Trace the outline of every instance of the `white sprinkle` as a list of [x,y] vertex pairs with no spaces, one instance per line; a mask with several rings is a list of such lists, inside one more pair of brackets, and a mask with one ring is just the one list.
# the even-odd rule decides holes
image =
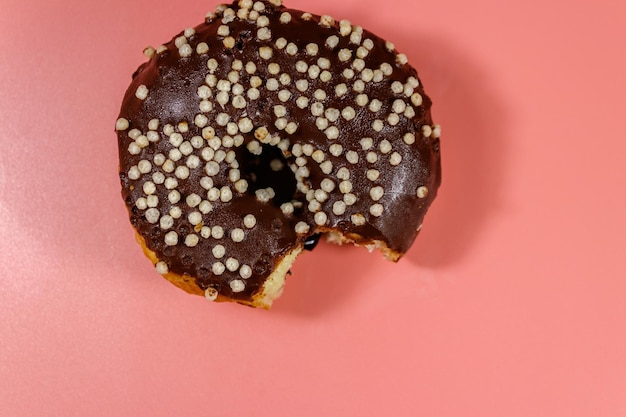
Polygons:
[[174,220],[172,216],[168,215],[165,215],[161,217],[159,224],[160,224],[160,228],[164,230],[170,229],[174,224]]
[[150,208],[144,213],[146,219],[149,223],[154,224],[158,222],[160,215],[160,213],[158,209],[154,208]]
[[273,50],[269,47],[260,47],[259,50],[259,56],[263,59],[268,60],[272,57],[273,53]]
[[263,15],[264,16],[259,16],[256,23],[257,23],[257,27],[265,27],[269,25],[269,19],[268,17]]
[[340,61],[345,62],[351,59],[352,55],[352,51],[349,49],[341,49],[338,54]]
[[341,181],[339,185],[339,189],[341,193],[346,194],[351,192],[353,186],[351,181],[345,180],[343,181]]
[[375,169],[369,169],[366,173],[366,178],[371,181],[376,181],[380,176],[380,171],[379,171]]
[[328,175],[332,172],[333,166],[332,162],[328,160],[327,160],[320,164],[320,168],[324,174]]
[[286,24],[290,22],[291,20],[291,14],[288,12],[283,12],[280,17],[279,21],[283,24]]
[[402,156],[397,152],[395,152],[391,154],[389,161],[392,166],[396,166],[400,164],[402,160]]
[[349,180],[351,175],[349,170],[345,167],[343,167],[339,169],[336,174],[336,177],[341,180]]
[[251,229],[256,225],[257,221],[255,216],[251,214],[249,214],[245,216],[243,220],[243,223],[246,228]]
[[322,116],[323,112],[324,112],[324,108],[323,104],[318,102],[314,102],[311,106],[311,111],[312,115],[317,117]]
[[352,223],[357,226],[361,226],[365,224],[366,223],[366,219],[365,218],[362,214],[358,213],[353,215],[352,214],[351,219]]
[[156,187],[154,183],[150,181],[146,181],[143,185],[142,189],[145,194],[148,195],[154,194],[156,191]]
[[220,197],[220,191],[218,188],[214,187],[207,191],[207,199],[212,202],[215,201],[217,201]]
[[169,137],[169,141],[171,145],[175,147],[179,147],[182,143],[184,139],[183,140],[183,136],[179,133],[172,133]]
[[207,113],[212,111],[213,109],[213,103],[207,100],[202,100],[200,103],[199,108],[201,112]]
[[173,190],[168,193],[168,201],[173,204],[175,204],[179,202],[181,198],[181,196],[178,190]]
[[298,50],[297,46],[293,43],[288,43],[285,49],[286,53],[293,56],[294,55],[298,52]]
[[428,194],[429,191],[427,187],[425,186],[419,186],[416,193],[418,198],[425,198]]
[[358,154],[354,151],[348,151],[346,154],[346,158],[349,163],[353,164],[357,164],[359,160],[359,158]]
[[331,122],[335,123],[340,116],[340,111],[334,108],[329,108],[325,110],[324,114],[327,119]]
[[158,261],[155,266],[157,273],[161,274],[162,275],[167,274],[169,271],[168,265],[164,262],[162,261]]
[[370,111],[374,112],[374,113],[379,111],[380,110],[382,106],[382,102],[377,99],[373,99],[370,103],[369,107],[368,107]]
[[279,85],[278,81],[274,78],[271,78],[267,80],[266,85],[267,90],[272,91],[277,91],[279,87]]
[[298,222],[295,226],[295,232],[298,234],[305,234],[309,232],[310,228],[310,227],[307,223],[300,221],[302,222]]
[[432,129],[430,126],[426,125],[422,126],[422,132],[423,136],[427,138],[431,136],[432,134]]
[[305,79],[301,79],[296,81],[296,87],[299,91],[304,92],[308,89],[308,81]]
[[333,205],[333,206],[332,210],[335,215],[339,216],[344,214],[347,208],[347,205],[342,201],[336,201]]
[[[224,231],[222,227],[220,226],[214,226],[212,229],[212,237],[219,240],[220,239],[222,239],[224,235]],[[222,245],[217,245],[220,246]]]
[[318,78],[318,77],[320,73],[320,68],[316,65],[311,65],[308,69],[307,73],[308,73],[309,78],[314,79]]
[[358,94],[356,98],[356,104],[362,107],[363,107],[368,104],[369,99],[367,95],[365,94]]
[[171,149],[168,154],[170,160],[171,160],[175,162],[179,161],[182,157],[182,153],[180,150],[175,148],[176,149]]
[[380,142],[379,146],[381,153],[385,154],[389,153],[392,149],[392,145],[391,144],[388,140],[385,139]]
[[322,163],[325,159],[326,157],[323,151],[322,151],[318,149],[313,152],[311,156],[314,161],[318,163]]
[[361,43],[362,35],[362,28],[358,27],[353,27],[353,31],[350,36],[350,43],[357,45]]
[[209,301],[215,301],[217,298],[219,293],[218,292],[215,288],[210,287],[205,290],[205,298]]
[[[267,41],[271,39],[272,39],[272,31],[265,27],[263,27],[257,31],[256,36],[259,40],[263,41]],[[260,22],[266,21],[270,22],[268,18],[264,16],[261,16],[257,21],[257,26]]]
[[140,178],[141,174],[137,166],[134,166],[129,169],[128,174],[129,179],[134,180],[136,180]]
[[382,214],[384,210],[383,206],[382,205],[377,203],[377,204],[372,205],[370,208],[370,214],[371,214],[376,217],[380,217]]
[[169,173],[173,172],[175,169],[175,165],[173,161],[168,159],[163,163],[162,168],[163,171]]
[[245,233],[242,229],[238,228],[236,228],[231,231],[231,238],[234,242],[238,243],[243,241],[245,237]]
[[410,133],[406,133],[403,137],[403,141],[408,145],[415,143],[415,136],[414,134],[409,132]]
[[421,95],[418,93],[413,93],[415,94],[411,95],[411,101],[414,106],[418,107],[423,103],[423,99]]
[[240,170],[238,169],[230,169],[228,175],[229,181],[233,183],[237,182],[240,178]]
[[129,127],[129,122],[127,119],[123,118],[119,118],[116,122],[116,130],[120,131],[127,130]]
[[396,126],[399,123],[400,119],[398,115],[399,114],[394,113],[390,113],[387,118],[387,122],[392,126]]
[[135,206],[140,210],[145,210],[148,208],[147,203],[147,199],[143,197],[140,198],[135,201]]
[[318,88],[313,94],[313,98],[314,96],[317,100],[322,101],[326,100],[326,91],[325,91],[320,88]]
[[326,130],[328,127],[328,119],[327,119],[323,117],[317,117],[319,118],[315,119],[315,127],[316,125],[319,130]]
[[329,151],[333,156],[338,157],[343,153],[343,146],[340,144],[333,144],[329,146]]
[[346,193],[343,197],[343,201],[344,201],[346,205],[350,206],[354,205],[357,201],[357,197],[354,194],[350,193]]
[[198,207],[201,213],[206,214],[210,213],[213,209],[213,206],[209,201],[203,200]]
[[306,51],[308,55],[313,56],[317,55],[318,51],[319,53],[319,48],[317,44],[313,43],[310,43],[306,45]]
[[226,25],[222,25],[218,27],[217,34],[219,36],[225,37],[229,35],[230,33],[229,27]]
[[286,127],[288,123],[287,119],[283,118],[278,118],[275,122],[275,127],[280,130],[284,130]]
[[326,41],[326,46],[332,49],[336,47],[337,46],[339,42],[339,38],[335,35],[331,35],[333,36],[328,37]]
[[384,191],[383,187],[379,186],[375,186],[370,189],[370,196],[372,200],[376,201],[380,200],[383,196],[384,195]]
[[186,166],[178,166],[175,171],[175,176],[178,178],[183,180],[189,178],[190,174],[190,169]]
[[[217,259],[221,259],[225,254],[225,248],[221,244],[217,244],[212,248],[212,252],[213,256]],[[212,233],[214,238],[215,228],[214,228]]]
[[333,25],[334,25],[335,21],[331,16],[327,15],[322,15],[320,18],[320,25],[325,27],[329,27]]
[[148,94],[148,88],[144,85],[140,85],[137,89],[135,93],[135,95],[138,99],[143,100],[144,100],[147,98]]
[[166,159],[164,155],[160,153],[159,153],[155,155],[153,159],[155,165],[160,166],[164,163]]
[[225,266],[220,262],[214,262],[212,266],[212,272],[214,275],[218,275],[218,276],[223,274],[225,270]]
[[408,63],[408,60],[406,55],[401,53],[396,56],[396,62],[401,65],[404,65]]
[[193,211],[187,216],[189,223],[195,226],[201,223],[202,223],[202,214],[196,211]]
[[314,195],[315,199],[321,203],[325,202],[328,198],[328,193],[325,191],[321,189],[317,189],[319,190],[315,190]]
[[204,54],[208,53],[209,49],[208,45],[204,42],[202,42],[198,44],[196,48],[196,52],[201,55]]
[[328,219],[328,218],[325,212],[317,212],[314,217],[314,220],[317,225],[322,226],[326,224]]
[[321,189],[322,190],[327,193],[328,193],[332,192],[335,188],[335,183],[330,179],[328,178],[324,178],[326,179],[323,179],[320,185]]
[[178,234],[174,231],[170,231],[165,235],[164,240],[165,244],[169,246],[173,246],[177,245],[178,241]]
[[239,261],[236,259],[231,257],[227,259],[225,263],[226,269],[232,272],[236,271],[239,267]]
[[440,138],[441,132],[441,126],[436,124],[432,126],[432,137],[435,138]]
[[193,193],[186,197],[186,203],[188,206],[193,208],[194,207],[198,206],[202,200],[201,197],[194,193]]
[[198,244],[199,240],[199,238],[198,236],[194,234],[190,234],[185,237],[185,241],[184,242],[186,246],[190,247],[194,247]]
[[148,195],[146,201],[147,199],[147,206],[151,208],[156,208],[159,204],[159,199],[157,195]]
[[352,67],[358,72],[362,71],[365,67],[365,62],[361,59],[356,58],[352,63]]
[[189,44],[185,44],[179,48],[178,51],[179,55],[184,58],[187,57],[191,56],[193,54],[193,50],[191,46]]
[[145,174],[150,172],[152,168],[152,164],[147,160],[140,160],[138,164],[138,169],[140,173]]
[[297,131],[298,127],[298,124],[294,122],[289,122],[285,128],[285,132],[289,134],[293,134]]
[[377,162],[378,158],[378,157],[377,153],[373,152],[368,152],[367,156],[366,154],[366,159],[369,163],[373,163]]
[[310,201],[308,205],[308,211],[312,213],[315,213],[321,210],[321,204],[318,200],[314,199]]
[[341,114],[344,119],[348,121],[353,120],[356,116],[356,112],[353,107],[347,106],[342,110]]
[[240,275],[243,279],[247,279],[251,277],[252,273],[252,270],[250,266],[243,264],[240,268]]
[[245,285],[244,281],[237,279],[230,281],[230,287],[233,292],[233,293],[237,293],[241,292],[245,290]]
[[238,126],[239,130],[243,133],[249,133],[254,127],[252,122],[250,118],[244,117],[245,118],[241,118],[238,122]]
[[324,131],[325,134],[329,140],[334,140],[338,138],[339,136],[339,131],[337,127],[336,126],[332,126],[330,127]]
[[207,61],[207,67],[210,71],[212,73],[217,69],[219,65],[218,64],[217,60],[216,60],[213,58],[212,58]]
[[228,202],[232,200],[233,196],[232,190],[227,186],[223,186],[220,190],[220,200],[223,202]]
[[182,215],[182,211],[180,207],[175,206],[171,208],[169,214],[172,218],[177,219],[181,217]]

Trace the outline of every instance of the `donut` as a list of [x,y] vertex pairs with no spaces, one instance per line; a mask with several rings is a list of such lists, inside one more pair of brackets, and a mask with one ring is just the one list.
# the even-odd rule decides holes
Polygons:
[[118,139],[122,193],[137,240],[159,274],[183,290],[216,301],[228,301],[268,309],[281,293],[293,262],[304,249],[313,249],[321,235],[334,244],[349,243],[380,251],[393,262],[404,256],[418,235],[425,214],[436,195],[441,179],[439,140],[441,128],[431,120],[431,103],[415,70],[393,44],[347,21],[286,8],[280,0],[241,0],[208,13],[203,24],[185,29],[164,45],[144,49],[148,60],[137,69],[125,94],[115,128]]

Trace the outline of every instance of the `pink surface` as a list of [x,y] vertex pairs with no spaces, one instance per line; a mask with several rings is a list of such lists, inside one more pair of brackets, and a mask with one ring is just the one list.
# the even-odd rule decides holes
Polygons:
[[316,1],[290,0],[286,5],[353,21],[393,41],[418,69],[434,105],[435,120],[443,126],[444,184],[416,244],[397,266],[363,250],[323,245],[298,260],[283,296],[270,313],[233,305],[213,304],[181,292],[159,277],[137,247],[119,193],[116,141],[113,129],[120,101],[146,45],[163,43],[179,30],[198,23],[217,2],[119,1],[108,2],[3,0],[0,21],[0,271],[0,414],[4,416],[245,416],[626,416],[626,194],[624,99],[626,95],[626,4],[618,1],[574,2],[429,1],[373,0]]

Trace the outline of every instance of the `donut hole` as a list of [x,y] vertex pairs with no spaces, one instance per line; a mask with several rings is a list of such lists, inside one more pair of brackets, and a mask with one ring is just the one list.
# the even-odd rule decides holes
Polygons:
[[271,188],[275,195],[269,199],[268,203],[278,207],[285,203],[290,202],[295,198],[297,188],[297,184],[294,172],[291,170],[290,165],[278,147],[266,144],[263,144],[259,155],[253,154],[244,147],[240,148],[238,158],[240,165],[241,176],[248,181],[248,188],[247,193],[256,197],[258,190],[264,190]]

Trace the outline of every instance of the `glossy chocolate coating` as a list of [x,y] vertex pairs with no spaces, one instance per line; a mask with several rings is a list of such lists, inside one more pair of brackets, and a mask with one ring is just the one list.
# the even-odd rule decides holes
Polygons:
[[[342,34],[339,23],[262,1],[263,11],[243,13],[237,3],[219,10],[204,23],[173,38],[136,71],[122,103],[120,118],[129,124],[118,128],[122,192],[134,227],[170,272],[194,277],[200,289],[216,288],[222,296],[241,301],[250,300],[285,254],[322,232],[337,231],[364,245],[380,241],[399,256],[407,251],[413,242],[440,183],[439,139],[430,115],[430,101],[423,90],[416,73],[388,43],[367,31],[350,26],[350,33]],[[211,148],[219,161],[219,173],[207,174],[204,148],[212,146],[204,128],[210,125],[221,142]],[[274,144],[258,144],[263,153],[254,156],[249,150],[256,129],[265,127]],[[238,191],[228,173],[234,169],[248,184],[246,192]],[[224,200],[210,196],[202,177],[210,177],[213,188],[224,190]],[[255,190],[272,187],[276,196],[267,202],[260,202]],[[196,199],[186,200],[193,195],[210,202],[211,211],[201,213]],[[205,228],[222,227],[224,237],[217,238]],[[257,222],[250,228],[243,224],[245,216],[253,215]],[[233,229],[243,230],[243,241],[230,238]],[[241,265],[249,265],[253,275],[241,278]],[[296,233],[296,224],[303,222],[310,226],[305,233]],[[237,91],[245,101],[245,107],[233,105]],[[227,103],[219,103],[220,87],[229,94]],[[159,198],[156,207],[145,206],[150,195]],[[190,220],[191,212],[203,216],[200,225]],[[180,201],[170,202],[172,189],[180,193]],[[169,232],[175,232],[179,241],[166,243]],[[223,245],[225,255],[214,254],[215,245]],[[176,178],[176,187],[161,182],[165,178]],[[239,122],[247,118],[253,123],[252,131]],[[171,139],[174,131],[188,146]],[[233,280],[243,281],[245,289],[231,285]],[[258,99],[251,92],[260,80]],[[322,113],[313,108],[313,103],[322,103]],[[298,129],[284,128],[288,122],[296,123]],[[296,84],[297,80],[307,80],[307,88]],[[293,212],[280,206],[292,202]],[[217,61],[217,69],[207,63],[211,58]],[[247,71],[249,62],[254,63],[255,71]],[[207,120],[198,122],[197,115],[204,115]],[[341,152],[330,146],[341,143]],[[225,127],[222,113],[229,115]],[[224,268],[231,257],[231,270]],[[319,151],[313,159],[310,150]]]

